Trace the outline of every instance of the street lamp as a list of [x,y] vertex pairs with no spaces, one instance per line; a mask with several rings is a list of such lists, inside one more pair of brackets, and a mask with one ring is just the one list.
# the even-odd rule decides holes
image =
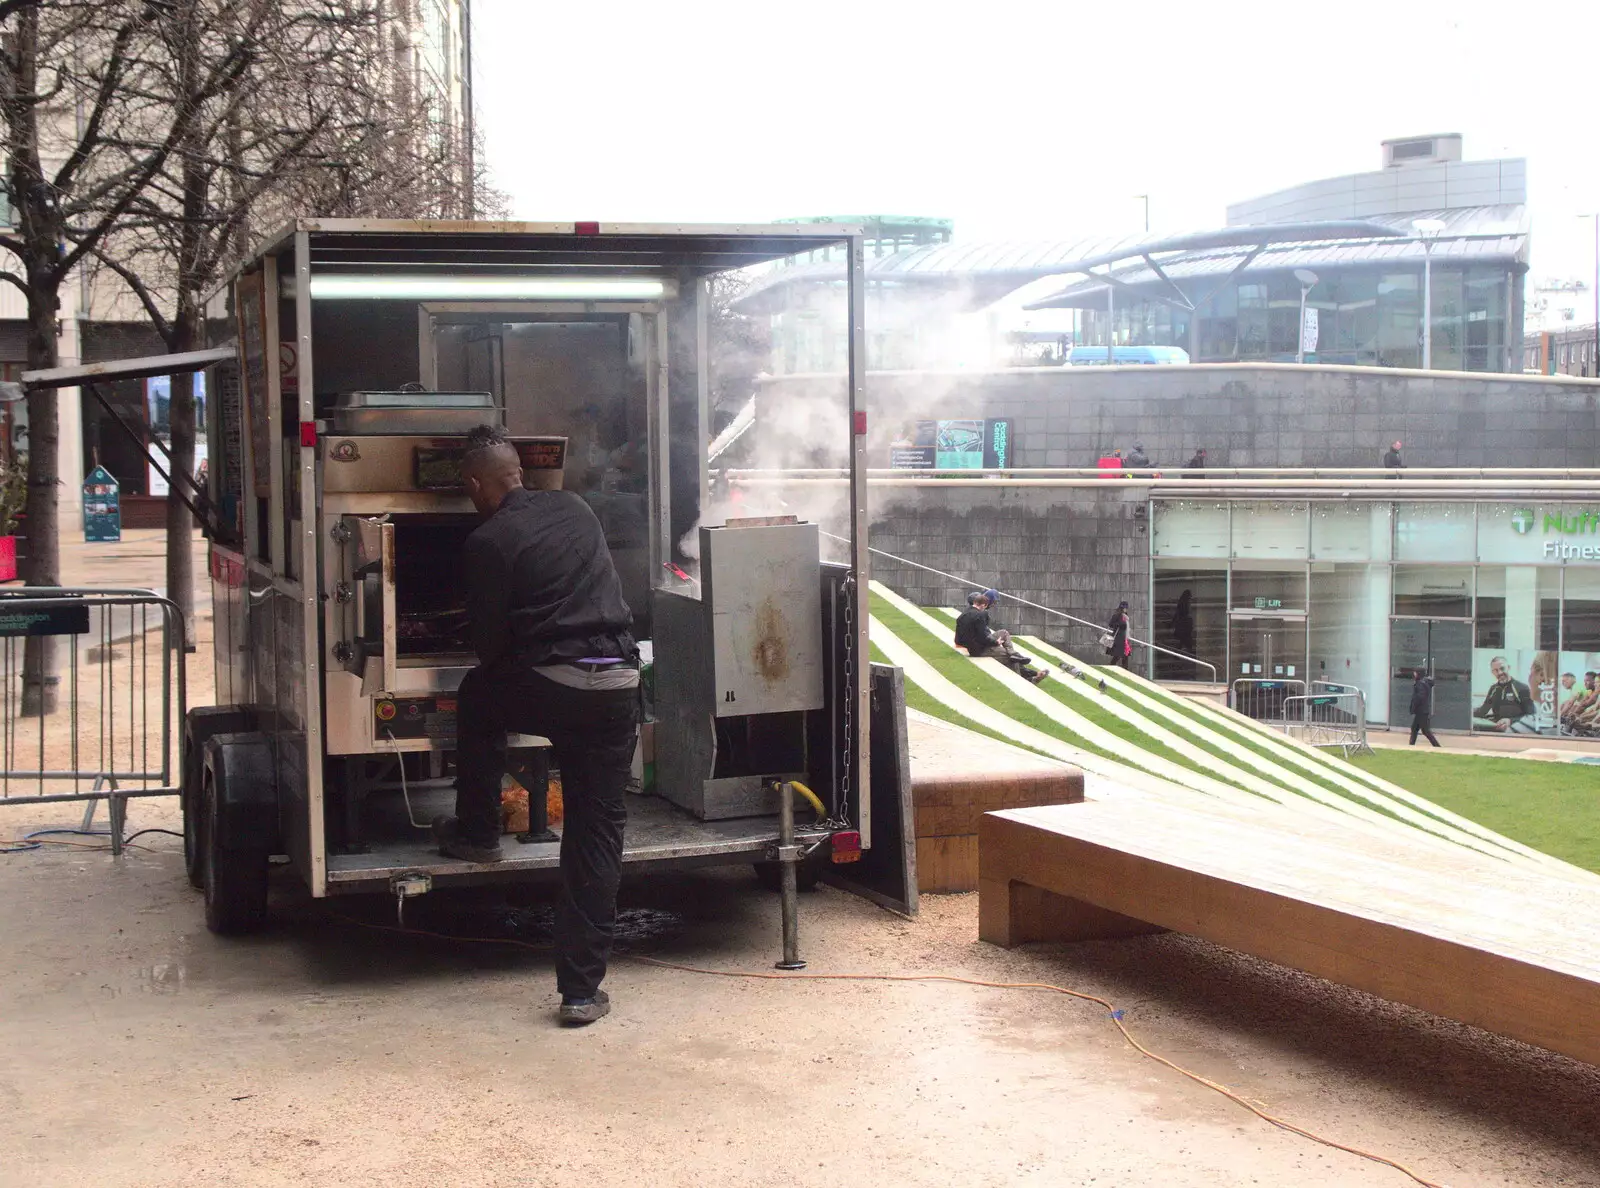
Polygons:
[[1316,273],[1303,269],[1296,269],[1293,274],[1301,285],[1297,363],[1303,364],[1305,360],[1306,340],[1306,306],[1309,293],[1319,281]]
[[1586,374],[1600,375],[1600,212],[1578,216],[1590,219],[1594,222],[1594,271],[1593,294],[1595,306],[1594,349],[1593,369],[1592,374],[1589,368],[1584,369]]
[[1431,307],[1431,251],[1435,240],[1447,225],[1442,220],[1429,218],[1413,220],[1413,228],[1422,241],[1425,253],[1422,364],[1423,370],[1431,370],[1431,348],[1432,330]]

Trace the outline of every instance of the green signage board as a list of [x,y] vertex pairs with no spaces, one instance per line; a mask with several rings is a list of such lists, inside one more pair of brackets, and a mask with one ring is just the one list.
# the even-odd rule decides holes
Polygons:
[[121,540],[120,511],[120,488],[116,479],[102,466],[95,466],[82,485],[84,537],[87,542],[115,542]]

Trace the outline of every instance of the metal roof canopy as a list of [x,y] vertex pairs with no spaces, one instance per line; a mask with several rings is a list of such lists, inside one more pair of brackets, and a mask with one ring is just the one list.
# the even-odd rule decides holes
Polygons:
[[[1133,286],[1113,274],[1120,261],[1142,260],[1164,290],[1148,295],[1173,307],[1195,313],[1210,302],[1261,253],[1275,244],[1406,238],[1405,233],[1378,221],[1345,220],[1249,225],[1187,235],[1164,237],[1078,260],[1058,270],[1064,273],[1077,273],[1101,283],[1108,296],[1114,288],[1134,293]],[[1176,263],[1185,253],[1233,247],[1245,249],[1238,263],[1197,299],[1191,298],[1164,269],[1156,253],[1165,253],[1167,263]],[[1066,292],[1081,288],[1081,281],[1048,299],[1027,304],[1026,309],[1048,308]]]
[[308,233],[312,270],[323,273],[393,270],[427,274],[578,273],[587,276],[710,275],[847,243],[862,230],[846,224],[730,224],[726,225],[583,223],[470,222],[301,218],[282,230],[257,256],[288,249],[297,230]]
[[[1091,239],[1057,244],[1014,242],[928,245],[868,259],[865,270],[870,282],[914,285],[947,286],[959,281],[972,304],[986,304],[1030,282],[1058,275],[1083,274],[1104,282],[1106,275],[1092,269],[1132,260],[1145,260],[1160,271],[1154,257],[1210,249],[1245,248],[1252,256],[1272,244],[1311,241],[1394,238],[1406,234],[1380,222],[1368,220],[1338,220],[1241,226],[1175,235]],[[803,281],[817,283],[842,280],[844,270],[834,262],[803,265],[761,278],[736,304],[750,312],[775,312],[769,293],[785,285]]]
[[[1418,261],[1430,250],[1436,260],[1517,258],[1528,238],[1523,206],[1490,206],[1428,211],[1368,221],[1365,226],[1385,229],[1383,234],[1339,235],[1336,229],[1363,224],[1319,223],[1256,224],[1205,234],[1203,244],[1188,236],[1078,261],[1063,269],[1086,277],[1026,306],[1027,310],[1092,306],[1086,299],[1116,286],[1131,294],[1195,312],[1264,255],[1271,261],[1253,271],[1286,271],[1296,268],[1378,267],[1398,261]],[[1424,215],[1437,215],[1449,226],[1431,242],[1405,227]],[[1193,279],[1222,278],[1198,300],[1189,300],[1175,282],[1176,278]],[[1330,233],[1308,236],[1300,232],[1318,228]],[[1137,293],[1142,287],[1155,287],[1156,293]],[[1170,252],[1157,262],[1152,252]],[[1263,243],[1259,232],[1275,232]]]

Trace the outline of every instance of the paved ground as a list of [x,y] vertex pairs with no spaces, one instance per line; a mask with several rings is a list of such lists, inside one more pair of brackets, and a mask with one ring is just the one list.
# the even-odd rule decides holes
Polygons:
[[[0,857],[0,926],[9,959],[0,984],[0,1183],[36,1185],[270,1185],[340,1181],[394,1185],[767,1184],[1404,1185],[1403,1175],[1284,1133],[1131,1051],[1093,1006],[1038,992],[923,984],[763,982],[703,978],[624,960],[611,977],[617,1012],[587,1032],[553,1028],[550,964],[542,954],[371,931],[344,923],[343,913],[389,924],[388,903],[287,904],[270,935],[231,943],[208,935],[171,839],[148,835],[127,859],[62,848]],[[1302,1124],[1408,1162],[1429,1178],[1456,1186],[1600,1184],[1600,1071],[1179,937],[1004,952],[976,942],[976,897],[925,897],[923,918],[910,923],[830,889],[803,900],[803,950],[815,971],[949,972],[991,980],[1047,980],[1109,996],[1151,1046]],[[777,948],[776,904],[742,870],[630,884],[629,950],[727,969],[769,970]],[[420,924],[443,930],[541,938],[548,911],[498,907],[480,891],[478,899],[428,897]],[[131,809],[137,827],[167,810],[144,803]]]
[[[393,934],[348,923],[392,924],[388,902],[280,903],[274,931],[246,942],[209,936],[172,837],[146,835],[126,858],[62,846],[0,857],[0,929],[8,955],[0,990],[0,1185],[256,1186],[343,1181],[392,1185],[840,1185],[1344,1186],[1409,1184],[1404,1175],[1269,1127],[1225,1099],[1132,1052],[1094,1006],[1047,993],[929,984],[709,979],[624,959],[609,980],[618,1011],[587,1032],[555,1029],[549,958],[527,950]],[[1600,1185],[1600,1071],[1178,936],[1006,952],[977,943],[975,896],[925,896],[922,918],[909,922],[826,889],[802,900],[803,950],[815,972],[951,973],[988,980],[1052,982],[1110,997],[1149,1046],[1304,1126],[1403,1161],[1435,1182],[1452,1185]],[[630,952],[723,969],[769,971],[778,943],[776,902],[740,870],[633,882],[625,891]],[[444,932],[541,940],[548,932],[547,904],[510,908],[495,894],[423,898],[411,923]],[[0,806],[0,837],[76,819],[65,808]],[[160,553],[130,541],[114,581],[143,586]],[[177,825],[173,803],[133,803],[130,827]],[[965,750],[917,722],[913,743],[936,760]],[[198,702],[209,687],[208,643],[192,670]]]

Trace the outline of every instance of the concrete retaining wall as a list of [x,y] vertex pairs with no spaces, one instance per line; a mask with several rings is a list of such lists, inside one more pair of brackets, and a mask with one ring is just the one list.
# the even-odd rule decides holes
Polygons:
[[[1176,467],[1202,445],[1212,466],[1376,466],[1392,440],[1404,440],[1406,460],[1412,466],[1593,466],[1600,462],[1600,381],[1553,377],[1274,364],[1220,364],[1183,367],[1035,368],[977,372],[874,372],[868,376],[869,442],[874,465],[887,465],[888,445],[900,423],[916,419],[1010,416],[1016,419],[1017,466],[1088,466],[1103,452],[1142,441],[1156,464]],[[737,465],[824,465],[814,435],[791,432],[800,422],[817,423],[799,412],[816,402],[836,403],[842,390],[837,376],[787,376],[764,380],[757,396],[758,419]],[[763,425],[781,425],[783,432],[763,432]]]

